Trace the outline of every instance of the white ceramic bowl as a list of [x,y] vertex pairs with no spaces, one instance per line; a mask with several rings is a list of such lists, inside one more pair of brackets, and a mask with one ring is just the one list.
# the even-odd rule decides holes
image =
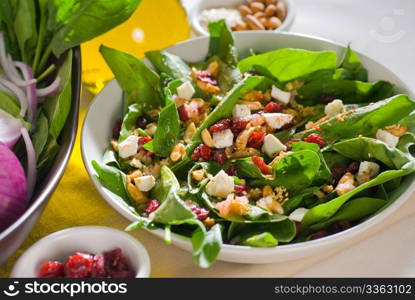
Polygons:
[[[316,240],[295,244],[283,245],[273,248],[255,248],[243,246],[224,245],[218,257],[219,260],[243,263],[264,263],[291,260],[326,251],[331,248],[346,244],[385,219],[407,200],[415,186],[412,176],[407,178],[391,197],[396,200],[389,206],[363,223],[340,233]],[[117,82],[113,79],[91,103],[83,125],[81,141],[82,153],[85,166],[94,184],[99,192],[110,205],[128,219],[134,222],[135,216],[120,198],[103,187],[95,177],[95,172],[91,164],[92,160],[101,161],[104,150],[108,147],[114,121],[121,117],[122,97],[122,92]],[[298,48],[317,51],[322,50],[332,50],[338,53],[340,58],[346,47],[327,40],[309,36],[291,33],[257,32],[235,32],[236,47],[241,55],[248,54],[250,48],[258,53],[283,48]],[[178,55],[188,61],[196,62],[204,59],[207,53],[208,37],[202,37],[180,43],[167,49],[170,52]],[[406,84],[393,73],[384,66],[360,53],[363,64],[369,70],[370,80],[384,79],[396,84],[399,92],[411,94]],[[173,244],[181,248],[191,251],[191,244],[188,240],[174,235],[172,239]],[[163,239],[163,230],[149,231]]]
[[[245,0],[200,0],[189,13],[190,22],[193,29],[197,35],[208,36],[208,33],[205,29],[200,23],[199,18],[200,13],[205,9],[216,8],[237,8],[239,5],[248,3]],[[295,16],[295,8],[293,0],[280,0],[285,3],[287,10],[287,14],[285,20],[282,22],[281,26],[274,30],[275,32],[284,31],[288,31],[291,27],[293,23]]]
[[45,261],[52,260],[63,262],[71,255],[75,252],[81,252],[98,254],[118,248],[122,249],[123,253],[131,267],[136,271],[136,277],[149,277],[150,271],[150,261],[148,253],[142,244],[130,235],[122,231],[107,227],[97,226],[85,226],[81,227],[75,227],[56,232],[43,238],[30,247],[18,260],[14,266],[10,277],[17,278],[33,278],[38,277],[37,275],[40,268]]

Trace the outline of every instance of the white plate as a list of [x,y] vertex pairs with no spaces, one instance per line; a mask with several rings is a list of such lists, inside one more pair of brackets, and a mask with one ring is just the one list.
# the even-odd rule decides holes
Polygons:
[[27,249],[15,264],[11,273],[11,278],[36,278],[43,263],[49,260],[63,262],[75,252],[80,252],[98,254],[118,248],[121,248],[124,255],[132,269],[136,270],[136,277],[149,277],[150,271],[150,259],[148,253],[142,244],[132,236],[122,231],[111,228],[100,226],[83,226],[70,228],[53,233],[43,238]]
[[[208,36],[208,33],[203,26],[199,23],[199,16],[201,12],[205,9],[216,8],[237,8],[239,5],[248,3],[244,0],[202,0],[198,2],[190,12],[189,15],[190,22],[194,31],[199,35]],[[277,29],[273,30],[274,32],[285,31],[289,31],[294,21],[295,17],[295,6],[293,0],[281,0],[285,3],[287,10],[287,14],[285,19],[282,23]]]
[[[298,244],[283,245],[273,248],[255,248],[243,246],[224,245],[218,257],[219,260],[243,263],[265,263],[291,260],[312,255],[345,244],[353,239],[357,239],[360,234],[379,223],[391,214],[408,199],[414,187],[413,176],[409,176],[402,184],[400,188],[395,191],[391,197],[396,199],[391,205],[361,224],[343,232],[320,239]],[[98,191],[110,205],[128,219],[134,222],[135,216],[120,198],[103,187],[95,177],[95,172],[91,164],[92,160],[101,161],[104,150],[108,147],[114,121],[121,117],[122,97],[122,91],[114,79],[102,91],[91,104],[84,122],[81,139],[82,155],[86,169]],[[247,55],[251,48],[256,52],[263,52],[283,48],[298,48],[317,51],[326,50],[334,50],[341,58],[346,47],[324,39],[304,35],[289,33],[261,32],[247,32],[235,32],[236,47],[241,55]],[[201,37],[183,42],[167,49],[171,53],[177,54],[187,61],[196,62],[204,59],[207,53],[208,37]],[[405,83],[383,65],[360,53],[362,62],[369,72],[370,81],[382,79],[390,81],[396,84],[399,92],[412,95]],[[188,240],[174,235],[172,239],[173,244],[183,249],[191,251],[191,244]],[[150,231],[159,237],[163,237],[163,231],[159,229]]]

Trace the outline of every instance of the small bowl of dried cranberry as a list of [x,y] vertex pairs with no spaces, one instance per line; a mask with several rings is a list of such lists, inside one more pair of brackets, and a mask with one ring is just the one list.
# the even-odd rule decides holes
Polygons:
[[149,277],[150,271],[150,261],[148,253],[142,244],[133,237],[125,232],[107,227],[95,226],[84,226],[82,227],[75,227],[56,232],[41,239],[26,251],[19,259],[12,270],[11,277],[17,277],[34,278],[38,277],[61,278],[117,278],[140,277]]

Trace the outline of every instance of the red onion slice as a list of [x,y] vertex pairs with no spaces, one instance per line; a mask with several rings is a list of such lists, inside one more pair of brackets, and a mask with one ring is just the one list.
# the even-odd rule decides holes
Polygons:
[[40,97],[45,97],[54,94],[59,91],[61,81],[59,77],[56,77],[54,81],[48,86],[44,88],[38,89],[36,91],[37,96]]
[[16,143],[20,137],[21,135],[21,128],[23,127],[21,121],[15,118],[11,115],[4,111],[0,109],[0,142],[4,144],[9,148],[12,148]]
[[27,180],[27,199],[31,198],[33,193],[36,181],[37,171],[36,160],[36,156],[34,148],[28,132],[26,128],[22,126],[21,129],[21,133],[24,140],[26,146],[27,158],[27,176],[26,174]]
[[[26,86],[26,94],[28,102],[29,109],[28,112],[28,120],[33,124],[35,123],[37,115],[37,107],[38,103],[37,102],[36,87],[35,82],[31,84]],[[20,70],[23,75],[24,79],[27,80],[33,79],[33,73],[32,68],[28,65],[22,62],[17,61],[13,63],[20,69]]]

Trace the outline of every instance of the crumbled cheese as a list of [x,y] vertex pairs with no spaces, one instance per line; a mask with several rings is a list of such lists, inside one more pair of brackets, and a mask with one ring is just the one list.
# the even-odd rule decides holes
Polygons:
[[204,9],[199,16],[199,21],[202,27],[207,31],[208,31],[208,25],[209,23],[218,21],[222,19],[224,19],[227,24],[230,28],[235,27],[238,23],[242,21],[242,17],[238,10],[237,9],[229,8],[212,8],[210,9]]
[[399,141],[399,137],[396,136],[388,132],[389,131],[379,129],[376,133],[376,139],[382,141],[391,147],[394,148],[396,147]]
[[225,198],[234,191],[234,181],[232,177],[228,175],[227,175],[225,171],[221,170],[215,177],[211,178],[209,182],[206,186],[206,191],[209,195],[222,198]]
[[130,136],[120,143],[118,145],[118,152],[120,157],[123,158],[127,158],[136,154],[138,149],[138,137],[134,135],[132,135]]
[[330,118],[334,117],[343,112],[344,112],[344,106],[342,100],[338,99],[336,99],[326,105],[325,110],[325,114]]
[[251,115],[251,111],[248,105],[242,104],[237,104],[234,106],[233,113],[233,118],[249,118]]
[[265,119],[266,123],[272,128],[275,129],[279,129],[285,125],[291,122],[293,118],[293,116],[289,114],[279,113],[264,113],[262,114]]
[[256,205],[259,207],[269,210],[274,213],[281,214],[285,213],[284,212],[283,208],[279,202],[277,201],[276,201],[275,197],[274,197],[270,195],[262,198],[257,201],[256,200]]
[[308,209],[301,207],[296,209],[289,215],[289,219],[296,222],[301,222],[305,215],[308,211]]
[[272,134],[267,134],[264,139],[264,143],[262,147],[262,151],[266,153],[269,157],[273,157],[277,154],[282,151],[284,151],[288,148],[283,144],[282,144],[280,140]]
[[272,98],[277,100],[285,104],[288,104],[291,98],[291,93],[289,92],[284,91],[280,89],[275,86],[272,86],[271,95]]
[[356,178],[359,184],[362,184],[367,182],[379,174],[380,167],[379,164],[372,162],[368,161],[364,161],[360,163],[358,172]]
[[230,129],[226,129],[224,130],[223,130],[216,132],[213,133],[213,137],[214,147],[217,148],[225,148],[233,145],[233,140],[234,136],[231,130]]
[[135,183],[135,184],[140,191],[147,192],[151,190],[155,185],[155,177],[151,175],[145,175],[147,176],[142,176],[134,179]]
[[190,100],[195,92],[195,90],[192,85],[189,81],[187,81],[181,85],[177,88],[177,92],[179,97],[188,100]]
[[141,161],[136,158],[133,158],[130,163],[130,165],[134,167],[135,168],[139,169],[143,168],[143,163],[142,165]]

